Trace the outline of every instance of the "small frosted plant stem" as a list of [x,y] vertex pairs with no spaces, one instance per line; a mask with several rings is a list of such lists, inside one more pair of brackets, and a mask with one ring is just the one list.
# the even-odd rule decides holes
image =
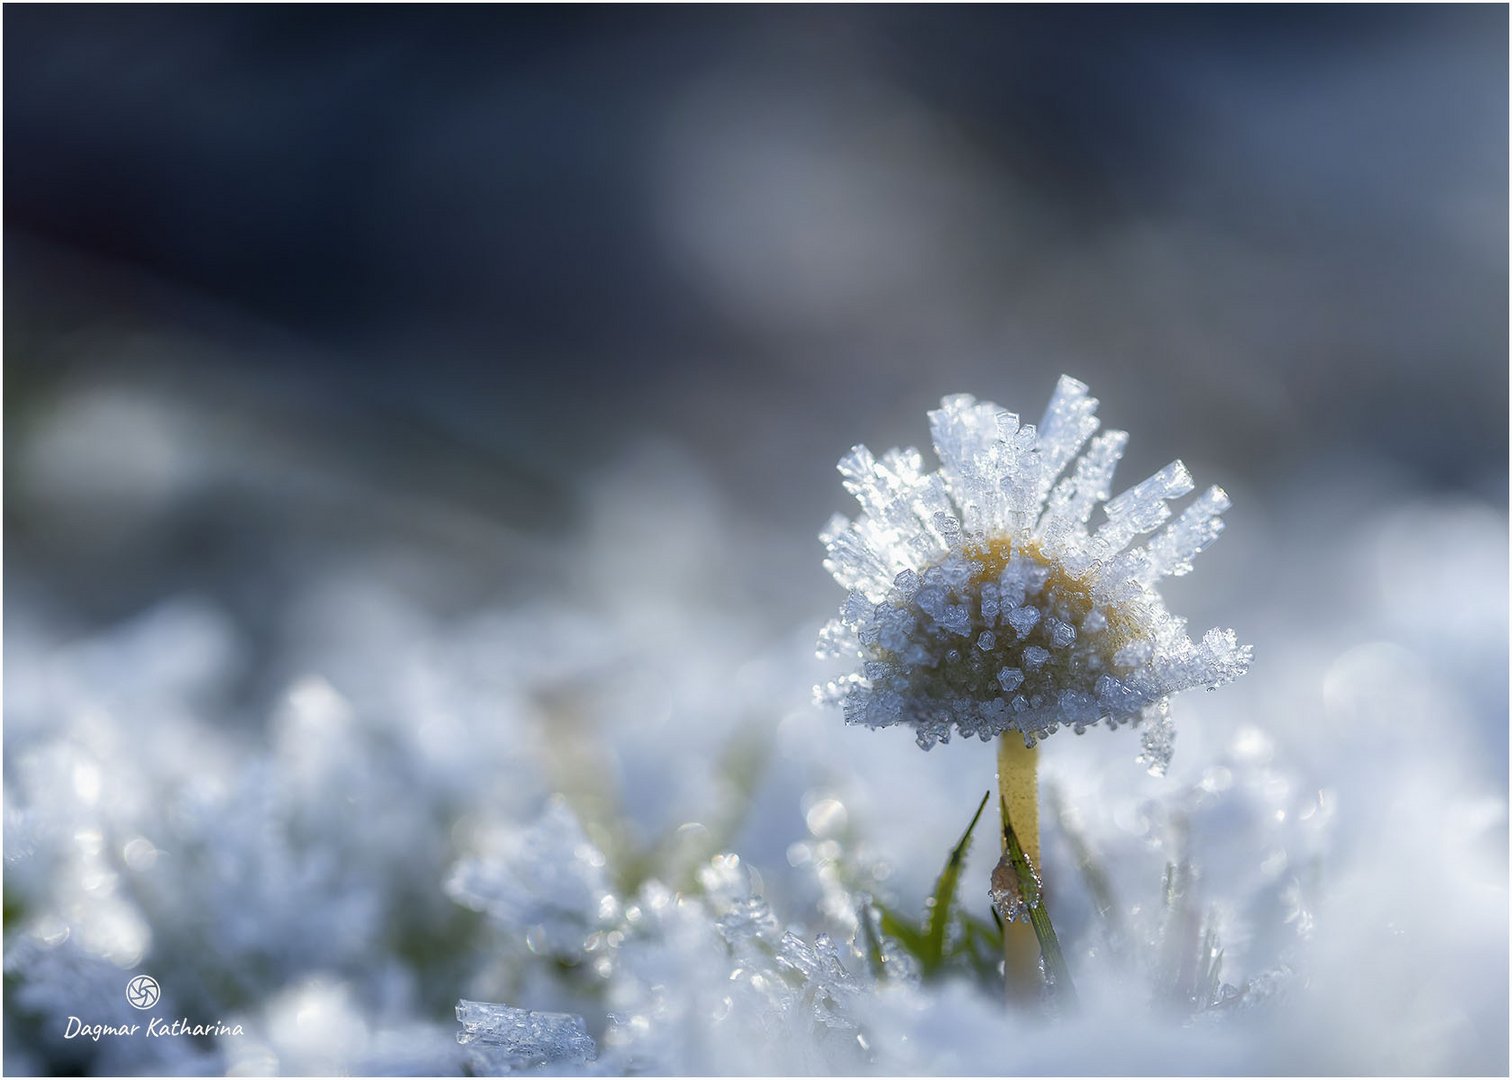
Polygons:
[[[1037,748],[1026,747],[1021,734],[1009,730],[998,739],[998,783],[1003,814],[1003,851],[1009,850],[1006,839],[1010,818],[1019,843],[1035,865],[1039,865],[1038,789],[1037,780]],[[1031,926],[1021,920],[1004,925],[1005,990],[1010,999],[1034,998],[1042,981],[1039,969],[1040,946]]]

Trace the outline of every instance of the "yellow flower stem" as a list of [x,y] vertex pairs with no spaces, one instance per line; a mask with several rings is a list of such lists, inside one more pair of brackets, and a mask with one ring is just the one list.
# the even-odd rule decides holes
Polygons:
[[[1021,848],[1038,871],[1040,864],[1039,827],[1038,821],[1037,748],[1026,748],[1021,734],[1008,730],[998,740],[998,776],[999,790]],[[1031,999],[1036,995],[1042,980],[1039,968],[1040,950],[1034,930],[1026,918],[1006,924],[1004,928],[1005,988],[1009,998],[1015,1000]]]

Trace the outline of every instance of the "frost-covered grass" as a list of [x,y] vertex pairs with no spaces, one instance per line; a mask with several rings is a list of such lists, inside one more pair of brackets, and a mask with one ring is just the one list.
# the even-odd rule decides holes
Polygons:
[[[1235,527],[1180,607],[1231,622],[1256,649],[1254,670],[1237,688],[1176,701],[1180,738],[1167,776],[1148,776],[1130,732],[1049,739],[1041,750],[1044,895],[1078,1000],[1004,1003],[988,892],[998,844],[982,824],[960,866],[951,918],[938,921],[926,902],[995,770],[990,749],[953,743],[922,755],[907,732],[850,728],[808,698],[825,673],[811,646],[829,599],[801,620],[769,600],[770,535],[680,464],[599,476],[591,514],[579,534],[545,540],[561,570],[527,598],[444,618],[423,607],[360,555],[311,577],[275,623],[272,699],[245,689],[246,630],[205,597],[176,594],[105,629],[79,635],[32,589],[7,590],[5,764],[5,1071],[383,1073],[521,1069],[573,1073],[1495,1073],[1507,1071],[1506,515],[1500,507],[1379,487],[1347,505],[1312,483],[1285,492]],[[68,1015],[108,1024],[132,1018],[121,991],[138,971],[162,983],[161,1014],[242,1025],[244,1035],[202,1039],[61,1038]],[[798,541],[792,566],[810,570],[814,552]]]

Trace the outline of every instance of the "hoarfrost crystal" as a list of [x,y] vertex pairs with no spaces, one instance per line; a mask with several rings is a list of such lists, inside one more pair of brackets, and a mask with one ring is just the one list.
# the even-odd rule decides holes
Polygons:
[[597,1049],[580,1015],[531,1011],[503,1005],[463,999],[456,1004],[456,1016],[463,1029],[457,1035],[458,1042],[473,1049],[475,1067],[484,1074],[508,1072],[541,1065],[585,1064],[596,1059]]
[[[928,416],[941,469],[928,473],[917,449],[892,450],[878,458],[859,445],[838,462],[844,485],[863,508],[854,522],[837,514],[820,535],[828,552],[824,565],[851,595],[820,635],[820,656],[851,656],[861,669],[817,689],[820,700],[843,705],[847,722],[876,727],[909,724],[925,750],[956,732],[986,740],[1013,729],[1029,744],[1067,724],[1079,733],[1102,721],[1112,726],[1147,718],[1152,728],[1143,759],[1153,772],[1163,769],[1172,741],[1164,707],[1169,696],[1185,689],[1223,685],[1246,671],[1251,655],[1230,630],[1209,630],[1198,643],[1188,638],[1184,621],[1168,612],[1155,586],[1164,577],[1189,573],[1194,556],[1217,539],[1229,498],[1216,486],[1197,498],[1172,522],[1169,502],[1192,491],[1193,479],[1179,460],[1110,499],[1112,478],[1128,437],[1124,431],[1097,432],[1096,401],[1084,384],[1063,375],[1039,427],[967,394],[948,397]],[[1100,505],[1105,519],[1094,527],[1091,518]]]
[[605,856],[591,844],[564,799],[554,796],[534,824],[503,840],[504,851],[492,857],[464,857],[453,868],[445,884],[446,892],[459,904],[486,913],[504,927],[522,932],[532,944],[565,958],[580,955],[585,942],[614,902],[609,886]]

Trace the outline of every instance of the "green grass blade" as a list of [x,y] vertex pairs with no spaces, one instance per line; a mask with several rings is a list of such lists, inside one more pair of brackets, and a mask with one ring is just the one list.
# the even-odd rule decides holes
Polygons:
[[1067,1005],[1075,1006],[1076,996],[1070,972],[1052,925],[1047,907],[1042,901],[1041,884],[1035,869],[1023,850],[1011,824],[1007,807],[1004,801],[1001,808],[1004,825],[1004,835],[1008,856],[1029,914],[1029,919],[1040,947],[1047,975],[1058,998]]
[[925,948],[926,935],[919,929],[913,926],[895,912],[878,903],[881,931],[886,936],[895,940],[905,951],[922,965]]
[[990,797],[990,790],[984,796],[962,837],[950,853],[946,864],[939,877],[931,900],[925,939],[924,955],[920,958],[926,974],[931,974],[942,965],[944,958],[946,934],[952,906],[955,900],[965,855],[975,828]]
[[1004,953],[1003,934],[1000,921],[996,923],[967,914],[962,911],[962,922],[965,932],[956,947],[950,951],[949,960],[953,965],[960,964],[976,973],[984,986],[1000,982]]

